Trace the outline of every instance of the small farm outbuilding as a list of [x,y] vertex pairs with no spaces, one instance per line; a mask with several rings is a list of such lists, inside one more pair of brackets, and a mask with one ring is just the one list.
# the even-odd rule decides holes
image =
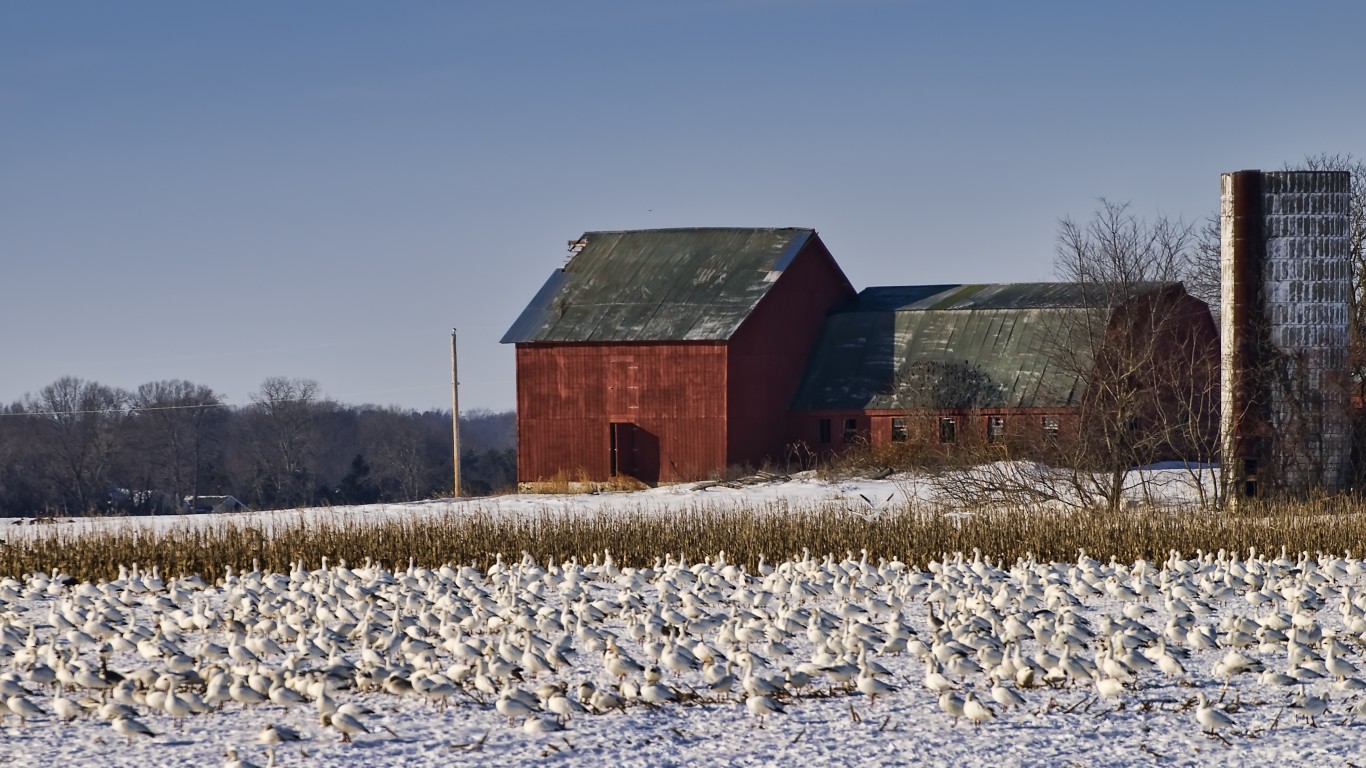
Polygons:
[[188,514],[221,514],[247,510],[249,508],[233,496],[184,496],[182,503],[183,509]]
[[[1208,308],[1177,283],[1104,286],[1064,284],[944,285],[870,288],[857,294],[813,229],[678,229],[584,233],[502,340],[516,345],[519,482],[601,481],[628,476],[649,484],[705,478],[731,467],[835,453],[854,445],[880,447],[912,439],[948,445],[1006,438],[1047,443],[1082,433],[1087,414],[1124,409],[1128,430],[1152,432],[1179,423],[1186,438],[1213,432],[1217,418],[1218,338]],[[1141,400],[1121,402],[1117,392],[1145,392]],[[1167,441],[1167,453],[1181,452],[1180,441]]]

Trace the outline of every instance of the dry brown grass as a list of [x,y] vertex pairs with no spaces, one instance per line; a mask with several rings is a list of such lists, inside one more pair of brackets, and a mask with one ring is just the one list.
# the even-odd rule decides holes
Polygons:
[[155,565],[166,575],[198,573],[210,579],[220,577],[226,568],[284,570],[296,561],[315,568],[323,558],[359,563],[369,558],[387,565],[465,563],[486,567],[498,553],[514,559],[525,551],[540,561],[590,560],[608,550],[623,567],[649,565],[667,554],[695,561],[725,551],[730,561],[753,567],[761,555],[773,562],[809,551],[815,556],[868,552],[871,559],[894,558],[921,565],[950,553],[980,549],[986,556],[1011,560],[1028,553],[1045,560],[1074,560],[1081,548],[1097,559],[1164,559],[1172,549],[1189,556],[1198,550],[1325,552],[1366,552],[1366,515],[1348,498],[1275,504],[1236,513],[1158,510],[1117,512],[983,511],[967,516],[947,515],[930,508],[899,509],[870,519],[835,504],[815,510],[791,509],[781,502],[744,510],[691,509],[671,514],[647,510],[587,515],[542,514],[527,518],[474,514],[411,515],[383,520],[271,521],[269,530],[227,522],[206,530],[179,529],[157,534],[130,529],[97,535],[77,535],[59,525],[0,546],[0,577],[57,569],[81,579],[106,579],[117,575],[119,564]]
[[650,486],[636,479],[626,476],[617,476],[605,481],[592,481],[585,470],[580,469],[571,474],[562,470],[546,480],[518,483],[518,491],[527,493],[546,494],[576,494],[594,492],[618,492],[642,490]]

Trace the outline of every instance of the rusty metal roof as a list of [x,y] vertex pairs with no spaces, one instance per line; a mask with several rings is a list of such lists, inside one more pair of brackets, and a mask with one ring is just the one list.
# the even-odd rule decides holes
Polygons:
[[[792,406],[793,410],[868,410],[916,407],[1059,407],[1079,404],[1095,346],[1115,307],[1125,299],[1165,287],[1159,283],[1138,284],[1125,290],[1067,283],[909,286],[869,288],[829,316]],[[965,391],[972,395],[972,403],[958,402]]]
[[729,339],[799,252],[816,234],[810,229],[691,228],[585,233],[578,241],[584,245],[562,268],[555,271],[501,340],[506,343],[565,342],[700,341]]

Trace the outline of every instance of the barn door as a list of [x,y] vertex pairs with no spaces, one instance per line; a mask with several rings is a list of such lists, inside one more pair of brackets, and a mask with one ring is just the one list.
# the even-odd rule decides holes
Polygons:
[[612,477],[628,476],[650,485],[658,484],[660,475],[660,452],[658,436],[634,423],[624,422],[612,422],[609,427],[610,463]]
[[615,477],[624,476],[635,476],[636,472],[635,453],[635,424],[620,422],[611,422],[610,427],[610,455],[611,476]]

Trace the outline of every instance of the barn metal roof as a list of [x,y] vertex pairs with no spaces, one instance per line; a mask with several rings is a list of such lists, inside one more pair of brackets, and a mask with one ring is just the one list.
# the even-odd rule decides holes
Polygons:
[[578,241],[584,245],[562,268],[555,271],[501,340],[505,343],[558,342],[703,341],[729,339],[815,233],[813,229],[690,228],[585,233]]
[[970,391],[974,407],[1053,407],[1077,405],[1082,395],[1092,353],[1114,307],[1126,299],[1163,288],[1168,284],[1147,283],[1120,290],[1107,286],[1085,286],[1069,283],[1031,283],[1027,284],[906,286],[869,288],[829,316],[792,406],[793,410],[867,410],[918,407],[969,407],[954,399]]

